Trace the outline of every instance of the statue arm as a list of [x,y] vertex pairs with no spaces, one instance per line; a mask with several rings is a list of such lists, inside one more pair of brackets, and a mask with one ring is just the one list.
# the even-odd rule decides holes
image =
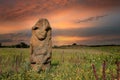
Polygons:
[[32,58],[33,54],[33,47],[31,43],[30,44],[30,63],[33,63],[33,56]]
[[30,55],[34,54],[33,53],[33,48],[31,42],[30,44]]

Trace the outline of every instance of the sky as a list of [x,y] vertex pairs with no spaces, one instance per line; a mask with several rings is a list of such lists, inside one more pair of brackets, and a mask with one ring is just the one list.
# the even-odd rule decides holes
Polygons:
[[107,44],[120,44],[120,0],[0,0],[0,34],[3,34],[16,32],[24,30],[30,30],[32,26],[36,23],[39,18],[47,18],[49,21],[52,28],[53,33],[52,31],[53,41],[54,45],[73,44],[71,43],[84,44],[102,44],[100,45]]

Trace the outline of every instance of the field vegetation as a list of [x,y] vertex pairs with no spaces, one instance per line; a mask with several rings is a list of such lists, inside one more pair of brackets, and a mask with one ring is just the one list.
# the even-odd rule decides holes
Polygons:
[[29,59],[30,53],[28,48],[24,49],[25,48],[0,48],[0,80],[119,80],[120,78],[120,47],[118,46],[105,46],[103,47],[83,47],[73,48],[75,47],[69,48],[59,48],[53,49],[52,61],[51,65],[52,63],[51,69],[46,71],[43,71],[39,74],[31,70],[30,65]]

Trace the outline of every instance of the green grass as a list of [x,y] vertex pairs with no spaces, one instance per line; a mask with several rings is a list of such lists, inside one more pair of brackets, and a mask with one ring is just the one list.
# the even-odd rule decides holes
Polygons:
[[30,70],[29,63],[29,49],[25,49],[9,48],[0,48],[0,80],[95,80],[95,79],[92,67],[91,65],[94,64],[96,69],[96,72],[100,80],[102,80],[102,67],[103,61],[106,61],[106,68],[105,73],[106,71],[106,76],[107,80],[112,80],[110,75],[114,75],[115,79],[117,74],[116,68],[117,68],[115,63],[117,62],[115,61],[120,61],[120,47],[110,46],[112,47],[82,47],[78,49],[53,49],[52,62],[52,66],[50,70],[48,71],[42,72],[39,74]]

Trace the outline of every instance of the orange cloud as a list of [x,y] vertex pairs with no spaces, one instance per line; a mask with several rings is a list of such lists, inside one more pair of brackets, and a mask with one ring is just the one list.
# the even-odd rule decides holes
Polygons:
[[97,24],[96,23],[95,21],[91,22],[77,24],[76,21],[84,19],[95,16],[100,15],[106,14],[106,12],[101,10],[97,11],[99,10],[90,10],[86,8],[82,8],[82,6],[78,6],[80,7],[69,8],[67,9],[57,10],[53,12],[52,12],[49,14],[47,15],[46,13],[46,16],[50,21],[52,25],[53,28],[56,29],[63,29],[78,28],[84,28],[91,27]]
[[[96,15],[100,15],[106,12],[94,10],[90,10],[86,8],[82,8],[82,5],[80,8],[80,6],[78,7],[72,7],[71,9],[71,7],[63,9],[60,9],[53,11],[50,12],[45,14],[40,14],[40,15],[38,14],[34,16],[34,15],[24,17],[23,15],[23,18],[25,19],[22,19],[18,17],[15,18],[19,20],[14,21],[10,20],[12,21],[7,21],[1,22],[1,27],[5,26],[4,27],[4,29],[7,29],[4,31],[0,33],[5,33],[7,32],[8,34],[8,31],[11,32],[16,31],[14,30],[18,31],[18,27],[20,27],[19,30],[27,29],[31,29],[32,26],[36,23],[39,18],[47,18],[50,22],[51,25],[53,29],[65,29],[84,28],[91,27],[96,25],[96,22],[92,22],[82,23],[78,24],[74,22],[80,19],[85,19],[92,16]],[[27,9],[27,11],[28,11],[34,6],[31,6],[29,10],[29,7],[28,10],[27,7],[24,11],[24,9],[19,11],[13,14],[18,14],[24,12]],[[3,25],[5,24],[10,24],[8,25]],[[9,30],[7,31],[8,28]]]

